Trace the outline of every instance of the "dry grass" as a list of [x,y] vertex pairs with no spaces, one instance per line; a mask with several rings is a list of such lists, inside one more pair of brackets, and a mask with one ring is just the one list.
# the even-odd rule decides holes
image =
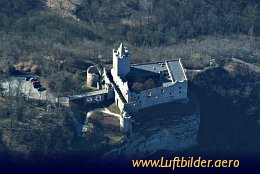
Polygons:
[[75,16],[74,14],[75,12],[78,4],[79,6],[82,2],[82,0],[47,0],[46,4],[48,8],[52,11],[57,13],[63,16],[64,17],[75,19],[77,20],[76,14]]
[[109,145],[118,145],[124,142],[125,136],[125,135],[120,132],[119,121],[120,120],[115,117],[107,114],[105,114],[97,111],[93,113],[89,119],[88,126],[89,133],[88,131],[88,137],[90,137],[97,143],[99,142],[100,144],[102,141],[104,146]]
[[107,107],[108,110],[113,113],[120,114],[121,113],[115,102],[113,103]]
[[[260,64],[260,46],[258,38],[249,39],[247,36],[239,35],[240,36],[229,37],[231,38],[224,37],[210,36],[199,39],[195,39],[189,40],[185,42],[173,45],[167,47],[141,48],[129,48],[132,56],[132,63],[141,62],[149,62],[162,60],[173,59],[181,58],[186,66],[193,66],[202,67],[208,65],[210,60],[213,58],[220,59],[225,59],[233,57],[236,57],[252,63],[256,63]],[[196,59],[194,59],[194,55],[198,55]],[[139,59],[141,57],[144,59]]]

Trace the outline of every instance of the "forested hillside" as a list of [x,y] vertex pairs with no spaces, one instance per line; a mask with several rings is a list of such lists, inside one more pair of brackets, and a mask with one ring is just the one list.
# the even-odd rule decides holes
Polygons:
[[[148,45],[157,46],[163,44],[171,44],[183,39],[191,38],[195,38],[199,36],[217,34],[223,35],[236,34],[248,34],[259,36],[259,6],[256,0],[240,0],[236,1],[230,0],[221,0],[217,1],[203,0],[186,0],[182,1],[176,0],[173,1],[169,0],[139,0],[121,1],[117,0],[113,1],[89,0],[84,1],[82,0],[73,1],[33,0],[24,1],[20,0],[2,0],[0,5],[1,25],[1,30],[10,32],[11,27],[15,31],[36,33],[43,31],[44,26],[50,28],[55,24],[56,29],[69,30],[71,35],[75,37],[75,31],[77,37],[84,37],[91,40],[98,38],[108,42],[114,42],[120,40],[125,40],[135,45]],[[60,20],[53,16],[49,20],[49,16],[45,13],[40,13],[40,11],[48,11],[53,8],[59,4],[55,9],[56,11],[66,11],[70,13],[80,19],[82,24],[87,26],[92,32],[83,27],[75,26],[70,28],[66,22]],[[76,8],[69,8],[74,5]]]
[[122,40],[126,40],[131,43],[137,45],[152,45],[171,44],[183,39],[191,38],[195,38],[202,35],[206,35],[219,34],[223,35],[236,34],[247,34],[250,32],[255,35],[259,35],[259,22],[257,25],[257,16],[259,12],[259,6],[257,6],[257,1],[247,1],[241,0],[237,1],[227,0],[214,1],[204,0],[186,0],[182,1],[176,0],[161,0],[157,1],[153,0],[141,0],[121,1],[115,0],[113,4],[109,1],[86,1],[77,9],[76,13],[79,18],[90,23],[92,27],[96,27],[98,34],[107,41]]
[[[0,71],[5,75],[21,72],[30,72],[42,76],[51,90],[57,92],[72,92],[72,89],[78,90],[82,84],[78,81],[81,73],[92,63],[98,63],[102,66],[111,63],[111,50],[122,41],[131,49],[133,63],[163,59],[182,58],[186,67],[201,67],[207,64],[210,58],[238,56],[256,63],[259,58],[256,40],[259,35],[259,3],[255,0],[241,0],[237,1],[227,0],[214,1],[202,0],[186,0],[182,1],[176,0],[137,0],[123,1],[79,0],[75,1],[69,0],[64,1],[58,0],[0,0]],[[63,82],[75,88],[64,88]],[[58,85],[54,82],[57,78],[61,79]],[[205,40],[206,35],[214,36]],[[207,50],[203,49],[203,45],[208,46]],[[199,57],[199,62],[192,59]]]
[[[78,93],[82,93],[86,78],[86,70],[90,65],[95,64],[102,66],[111,67],[112,59],[112,49],[118,47],[120,42],[124,42],[130,51],[131,63],[141,63],[161,60],[181,58],[185,68],[202,72],[198,76],[188,75],[190,89],[194,90],[201,102],[201,126],[198,140],[203,146],[207,146],[206,150],[214,151],[253,152],[259,152],[259,142],[257,138],[260,123],[259,88],[259,72],[251,70],[247,63],[254,64],[257,68],[260,64],[260,4],[258,0],[118,0],[0,0],[0,81],[11,75],[28,74],[38,75],[42,84],[46,87],[47,91],[59,97]],[[66,123],[60,122],[61,114],[65,117],[68,113],[61,113],[60,109],[56,107],[39,120],[38,115],[45,115],[45,106],[35,107],[34,102],[30,103],[26,100],[21,100],[17,97],[0,98],[0,120],[11,120],[12,126],[21,126],[34,125],[30,134],[11,133],[0,130],[0,155],[17,151],[23,153],[29,151],[37,154],[46,153],[46,155],[66,152],[72,149],[62,149],[63,145],[69,147],[70,142],[64,139],[73,139],[72,132]],[[217,68],[205,70],[213,59],[221,66]],[[42,142],[49,139],[56,139],[56,143]],[[236,58],[241,64],[233,62],[231,58]],[[80,151],[79,145],[74,145],[75,149]],[[41,129],[37,130],[41,125],[47,125]],[[82,149],[86,149],[83,142]],[[0,87],[0,93],[4,89]],[[101,142],[96,143],[102,146]],[[13,120],[17,121],[14,125]]]

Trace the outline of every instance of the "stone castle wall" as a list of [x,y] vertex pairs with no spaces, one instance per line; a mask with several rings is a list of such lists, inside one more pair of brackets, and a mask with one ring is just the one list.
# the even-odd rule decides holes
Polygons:
[[138,93],[129,93],[130,99],[130,101],[135,101],[138,109],[140,109],[163,103],[175,101],[176,100],[187,99],[187,91],[188,85],[187,81],[183,81],[185,82],[177,82],[173,85],[168,87],[163,87],[155,88],[143,91],[137,94]]
[[123,81],[119,76],[117,76],[115,71],[114,70],[113,68],[111,71],[111,73],[113,77],[114,82],[117,84],[120,89],[122,94],[126,100],[128,103],[129,101],[129,95],[128,97],[129,90],[128,83]]
[[130,113],[135,112],[136,112],[140,109],[146,108],[151,106],[165,103],[180,100],[184,100],[188,98],[187,95],[187,91],[188,85],[187,81],[183,81],[185,82],[177,82],[173,85],[168,87],[164,87],[154,88],[149,90],[143,91],[137,94],[128,92],[127,96],[129,97],[128,103],[123,103],[120,98],[118,94],[115,95],[115,99],[116,103],[120,110],[121,111],[125,110]]

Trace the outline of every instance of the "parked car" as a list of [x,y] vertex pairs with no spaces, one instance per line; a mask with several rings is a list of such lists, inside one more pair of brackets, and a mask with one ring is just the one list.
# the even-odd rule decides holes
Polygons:
[[32,77],[28,80],[31,82],[34,80],[38,80],[36,79],[38,78]]
[[28,81],[33,77],[30,76],[28,76],[24,78],[27,82]]
[[35,88],[39,88],[43,86],[39,83],[37,83],[33,85],[34,87]]
[[37,84],[40,84],[40,82],[33,82],[32,84],[33,86]]
[[32,84],[40,83],[40,81],[38,80],[34,80],[33,79]]
[[47,89],[43,87],[39,87],[38,90],[40,92],[45,91]]

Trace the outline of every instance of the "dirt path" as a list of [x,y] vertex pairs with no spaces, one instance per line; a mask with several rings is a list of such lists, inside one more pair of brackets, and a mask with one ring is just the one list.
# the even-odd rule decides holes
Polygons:
[[257,72],[260,72],[260,67],[256,65],[249,63],[246,62],[242,60],[236,58],[232,58],[233,61],[236,62],[246,65],[251,69]]
[[122,116],[119,114],[114,113],[110,111],[106,108],[103,109],[105,110],[101,110],[101,112],[107,114],[112,115],[119,118]]

